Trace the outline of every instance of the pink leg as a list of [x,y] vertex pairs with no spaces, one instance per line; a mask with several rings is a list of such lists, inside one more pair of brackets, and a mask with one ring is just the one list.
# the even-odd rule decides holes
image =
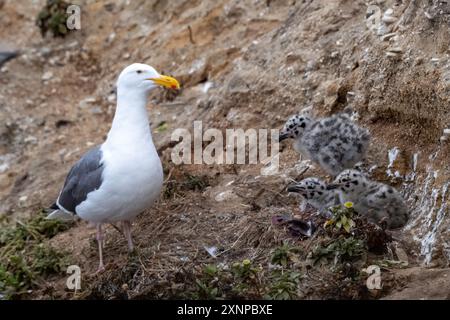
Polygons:
[[99,266],[97,272],[97,273],[100,272],[104,271],[105,269],[103,261],[103,252],[102,254],[103,242],[104,238],[102,230],[101,223],[98,223],[97,226],[97,239],[99,251],[99,260],[100,258]]
[[127,240],[128,244],[128,248],[130,252],[134,250],[134,247],[131,235],[131,222],[129,221],[123,221],[123,224],[124,234]]

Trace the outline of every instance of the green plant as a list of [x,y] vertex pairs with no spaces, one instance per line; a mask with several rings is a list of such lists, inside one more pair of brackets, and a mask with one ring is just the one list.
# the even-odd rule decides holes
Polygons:
[[285,271],[283,272],[279,271],[272,274],[271,283],[267,295],[267,299],[280,300],[284,300],[293,299],[297,297],[297,290],[300,279],[300,273],[289,271]]
[[324,244],[318,245],[311,253],[311,257],[314,264],[321,263],[325,263],[331,258],[333,258],[335,266],[339,262],[347,261],[351,261],[362,256],[366,253],[366,246],[363,240],[357,239],[353,237],[339,237],[338,239],[334,239]]
[[237,262],[233,264],[231,270],[235,278],[239,280],[240,281],[247,281],[256,279],[259,271],[261,270],[259,269],[254,267],[249,259],[244,259],[241,263]]
[[186,180],[184,184],[185,189],[193,191],[204,191],[209,185],[208,177],[206,175],[198,176],[187,174],[186,176]]
[[296,254],[299,253],[300,248],[296,247],[292,247],[287,244],[283,244],[283,245],[275,249],[274,250],[271,257],[271,263],[275,265],[279,265],[285,267],[291,262],[295,260],[296,260]]
[[70,227],[70,223],[64,223],[57,220],[46,220],[43,212],[25,222],[17,221],[15,225],[3,226],[0,232],[0,294],[5,298],[10,298],[21,294],[34,286],[37,280],[49,275],[61,272],[66,264],[66,256],[65,252],[58,251],[44,243],[45,240]]
[[59,232],[67,230],[71,225],[71,223],[54,220],[46,219],[45,212],[41,212],[37,215],[25,222],[17,220],[15,226],[9,227],[5,227],[0,230],[0,247],[7,245],[12,243],[21,247],[25,244],[26,241],[35,240],[41,240],[45,238],[51,238]]
[[66,257],[65,253],[56,250],[52,247],[40,243],[33,248],[32,254],[31,269],[42,276],[59,273],[62,272],[67,264]]
[[62,0],[47,0],[46,4],[39,13],[36,20],[36,24],[40,29],[43,37],[49,31],[51,31],[54,37],[63,37],[67,34],[69,30],[67,28],[66,23],[68,16],[67,12],[66,12],[69,5],[68,3]]
[[216,299],[218,295],[218,288],[205,283],[198,279],[196,279],[196,283],[198,287],[198,295],[197,297],[201,299],[206,299],[210,300],[212,299]]
[[332,218],[325,223],[325,227],[332,226],[339,231],[339,230],[344,229],[346,233],[350,233],[351,229],[356,225],[352,218],[354,214],[353,203],[347,202],[342,206],[336,206],[331,208]]
[[216,299],[219,295],[219,283],[220,271],[216,266],[212,265],[208,265],[203,268],[202,273],[200,278],[195,279],[195,283],[198,288],[194,294],[194,298],[201,299]]
[[163,121],[157,126],[156,131],[159,133],[167,131],[168,127],[168,126],[167,122]]

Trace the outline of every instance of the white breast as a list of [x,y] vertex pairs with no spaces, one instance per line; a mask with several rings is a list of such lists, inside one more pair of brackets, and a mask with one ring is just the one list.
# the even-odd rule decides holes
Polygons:
[[102,145],[104,171],[102,176],[103,180],[102,184],[99,189],[89,194],[86,200],[76,208],[78,215],[83,219],[95,222],[111,222],[125,220],[132,220],[140,213],[151,206],[159,197],[163,183],[163,172],[161,162],[153,145],[138,143],[127,147],[118,149],[106,143]]

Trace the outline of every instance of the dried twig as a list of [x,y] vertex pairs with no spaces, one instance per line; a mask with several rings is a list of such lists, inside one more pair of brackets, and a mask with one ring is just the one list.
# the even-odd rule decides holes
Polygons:
[[192,29],[190,25],[188,25],[189,37],[189,41],[190,39],[191,44],[196,44],[193,38],[193,33]]

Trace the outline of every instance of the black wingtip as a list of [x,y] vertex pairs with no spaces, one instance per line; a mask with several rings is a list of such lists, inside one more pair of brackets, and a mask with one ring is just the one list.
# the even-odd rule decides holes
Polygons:
[[56,202],[52,204],[49,208],[50,209],[56,210],[59,209],[58,204],[57,206]]

